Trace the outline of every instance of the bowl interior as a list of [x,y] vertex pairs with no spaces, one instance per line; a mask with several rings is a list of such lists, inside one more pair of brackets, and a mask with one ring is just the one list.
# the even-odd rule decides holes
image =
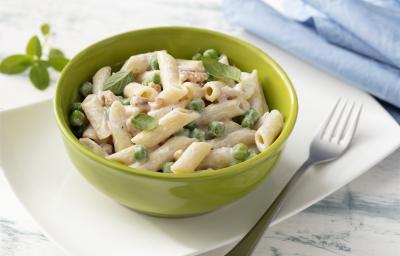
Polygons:
[[228,56],[229,62],[243,71],[250,72],[254,69],[257,69],[260,81],[264,91],[270,109],[278,109],[285,118],[285,127],[275,144],[282,144],[293,128],[297,114],[297,98],[291,83],[282,69],[267,54],[255,47],[241,40],[221,33],[208,30],[184,27],[160,27],[133,31],[111,37],[88,47],[73,58],[64,70],[58,82],[55,100],[56,114],[63,131],[69,137],[74,136],[68,127],[68,115],[70,103],[78,100],[78,87],[85,81],[90,80],[93,75],[99,68],[109,65],[118,65],[132,55],[152,51],[165,49],[176,58],[183,58],[190,59],[197,51],[209,48],[214,48]]

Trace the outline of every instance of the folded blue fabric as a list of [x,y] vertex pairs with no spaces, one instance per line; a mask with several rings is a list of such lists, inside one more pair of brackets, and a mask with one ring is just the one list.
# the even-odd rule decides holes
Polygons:
[[[310,6],[311,13],[302,13],[298,11],[302,17],[298,19],[281,14],[267,4],[260,0],[224,0],[222,8],[227,19],[298,57],[338,77],[348,81],[382,100],[392,104],[391,113],[400,123],[400,28],[400,11],[400,3],[395,0],[337,0],[333,1],[321,0],[303,0],[302,4]],[[296,10],[291,10],[291,13],[296,13]]]

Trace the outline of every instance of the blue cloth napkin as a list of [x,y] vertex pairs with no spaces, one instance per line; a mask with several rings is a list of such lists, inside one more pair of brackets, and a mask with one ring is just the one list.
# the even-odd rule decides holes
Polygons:
[[267,4],[260,0],[223,0],[222,9],[227,19],[298,57],[338,77],[350,82],[359,88],[388,103],[384,105],[400,124],[400,0],[295,0],[288,1],[284,8],[285,14],[278,12]]

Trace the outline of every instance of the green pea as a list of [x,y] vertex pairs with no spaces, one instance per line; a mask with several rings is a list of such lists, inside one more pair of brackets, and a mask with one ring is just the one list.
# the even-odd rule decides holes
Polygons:
[[144,113],[139,113],[138,115],[133,118],[132,119],[131,121],[134,126],[139,129],[144,130],[151,130],[157,127],[158,125],[158,120],[153,117]]
[[152,76],[152,82],[154,82],[156,84],[161,84],[161,82],[160,73],[156,72],[154,72]]
[[154,56],[150,61],[150,66],[152,70],[158,70],[159,68],[159,64],[156,56]]
[[85,114],[82,111],[78,110],[74,110],[71,114],[69,118],[71,126],[83,126],[85,122],[86,116],[85,118]]
[[258,112],[253,109],[251,109],[247,111],[243,119],[242,118],[241,126],[245,128],[253,128],[253,127],[260,116]]
[[218,51],[214,49],[208,49],[203,52],[203,56],[206,57],[214,59],[218,59],[219,55]]
[[148,152],[147,148],[143,145],[136,145],[133,150],[134,158],[136,161],[140,161],[148,159]]
[[188,129],[184,128],[182,129],[176,133],[177,136],[181,136],[190,137],[190,133],[192,132]]
[[219,137],[223,136],[225,131],[225,127],[223,122],[213,121],[208,125],[208,134],[212,135],[214,137]]
[[173,162],[165,162],[162,166],[162,171],[165,173],[172,173],[171,168],[171,167],[173,164]]
[[188,108],[197,112],[202,112],[205,106],[205,105],[204,101],[200,98],[192,100],[188,105]]
[[198,139],[200,141],[205,141],[205,132],[202,130],[198,128],[194,128],[191,134],[191,137],[194,138]]
[[192,60],[201,60],[202,58],[202,54],[200,53],[196,53],[192,58]]
[[70,107],[70,112],[75,111],[73,110],[77,110],[82,111],[82,107],[80,102],[75,102],[71,104]]
[[191,131],[196,128],[197,128],[197,125],[193,122],[190,123],[184,126],[184,128],[189,129]]
[[84,82],[81,86],[79,92],[80,90],[80,94],[85,97],[92,93],[93,87],[92,83],[88,82]]
[[247,159],[247,158],[250,154],[250,153],[247,146],[246,145],[242,143],[237,143],[232,149],[232,153],[234,158],[237,160],[243,161]]

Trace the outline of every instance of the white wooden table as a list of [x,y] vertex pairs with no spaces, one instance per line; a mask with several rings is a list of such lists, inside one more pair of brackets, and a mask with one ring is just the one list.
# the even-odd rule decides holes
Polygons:
[[[297,215],[274,227],[265,234],[254,255],[290,256],[295,255],[313,256],[354,255],[370,256],[377,255],[400,255],[400,149],[359,178],[327,198]],[[12,53],[22,52],[29,37],[34,33],[39,33],[39,25],[44,22],[49,22],[56,33],[53,43],[71,56],[86,46],[100,39],[116,33],[143,27],[165,25],[184,25],[210,28],[228,32],[232,32],[238,29],[226,23],[220,13],[218,0],[198,0],[194,1],[176,0],[118,1],[74,0],[70,1],[56,0],[31,1],[27,0],[0,0],[0,59]],[[62,256],[62,252],[45,237],[16,199],[10,190],[2,175],[0,175],[0,256]],[[11,108],[50,97],[54,90],[54,82],[57,78],[57,74],[52,74],[53,85],[44,92],[36,91],[27,80],[27,75],[17,76],[0,76],[0,109]]]

